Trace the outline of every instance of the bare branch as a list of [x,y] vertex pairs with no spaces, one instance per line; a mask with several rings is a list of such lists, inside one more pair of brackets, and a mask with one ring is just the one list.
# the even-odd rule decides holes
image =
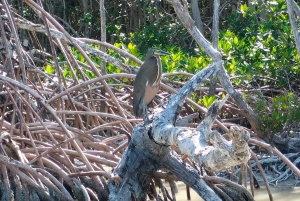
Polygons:
[[[298,28],[295,17],[294,10],[297,10],[297,8],[294,8],[296,4],[297,5],[294,1],[295,0],[286,0],[288,13],[289,14],[290,22],[292,27],[293,33],[295,39],[297,51],[298,52],[298,56],[300,56],[300,37],[298,32]],[[295,7],[299,7],[297,6]]]

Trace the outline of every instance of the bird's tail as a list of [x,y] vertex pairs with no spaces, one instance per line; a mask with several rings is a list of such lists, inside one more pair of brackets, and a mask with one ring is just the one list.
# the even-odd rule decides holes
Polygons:
[[143,117],[143,110],[141,106],[140,108],[140,104],[135,104],[134,102],[133,107],[134,116],[137,118],[140,117]]

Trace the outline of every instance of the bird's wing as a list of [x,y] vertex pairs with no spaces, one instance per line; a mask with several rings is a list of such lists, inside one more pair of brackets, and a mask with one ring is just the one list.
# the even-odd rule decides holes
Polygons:
[[139,71],[134,82],[133,99],[133,108],[134,114],[136,117],[140,117],[142,114],[143,113],[142,108],[143,100],[145,93],[145,88],[148,81],[147,80],[145,76],[141,75],[139,75],[140,71]]

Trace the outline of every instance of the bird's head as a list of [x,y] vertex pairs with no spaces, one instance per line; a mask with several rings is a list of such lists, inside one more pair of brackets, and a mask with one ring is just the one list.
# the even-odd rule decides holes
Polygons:
[[164,51],[158,48],[154,47],[153,47],[149,49],[147,54],[150,56],[159,56],[166,55],[170,55],[170,53]]

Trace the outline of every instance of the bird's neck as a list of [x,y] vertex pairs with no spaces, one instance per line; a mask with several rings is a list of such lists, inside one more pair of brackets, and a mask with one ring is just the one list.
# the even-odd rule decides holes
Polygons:
[[156,59],[158,69],[157,69],[158,71],[156,72],[158,72],[155,80],[153,84],[152,83],[152,87],[156,87],[159,86],[161,80],[162,70],[162,65],[161,60],[159,56],[154,55],[154,56]]

